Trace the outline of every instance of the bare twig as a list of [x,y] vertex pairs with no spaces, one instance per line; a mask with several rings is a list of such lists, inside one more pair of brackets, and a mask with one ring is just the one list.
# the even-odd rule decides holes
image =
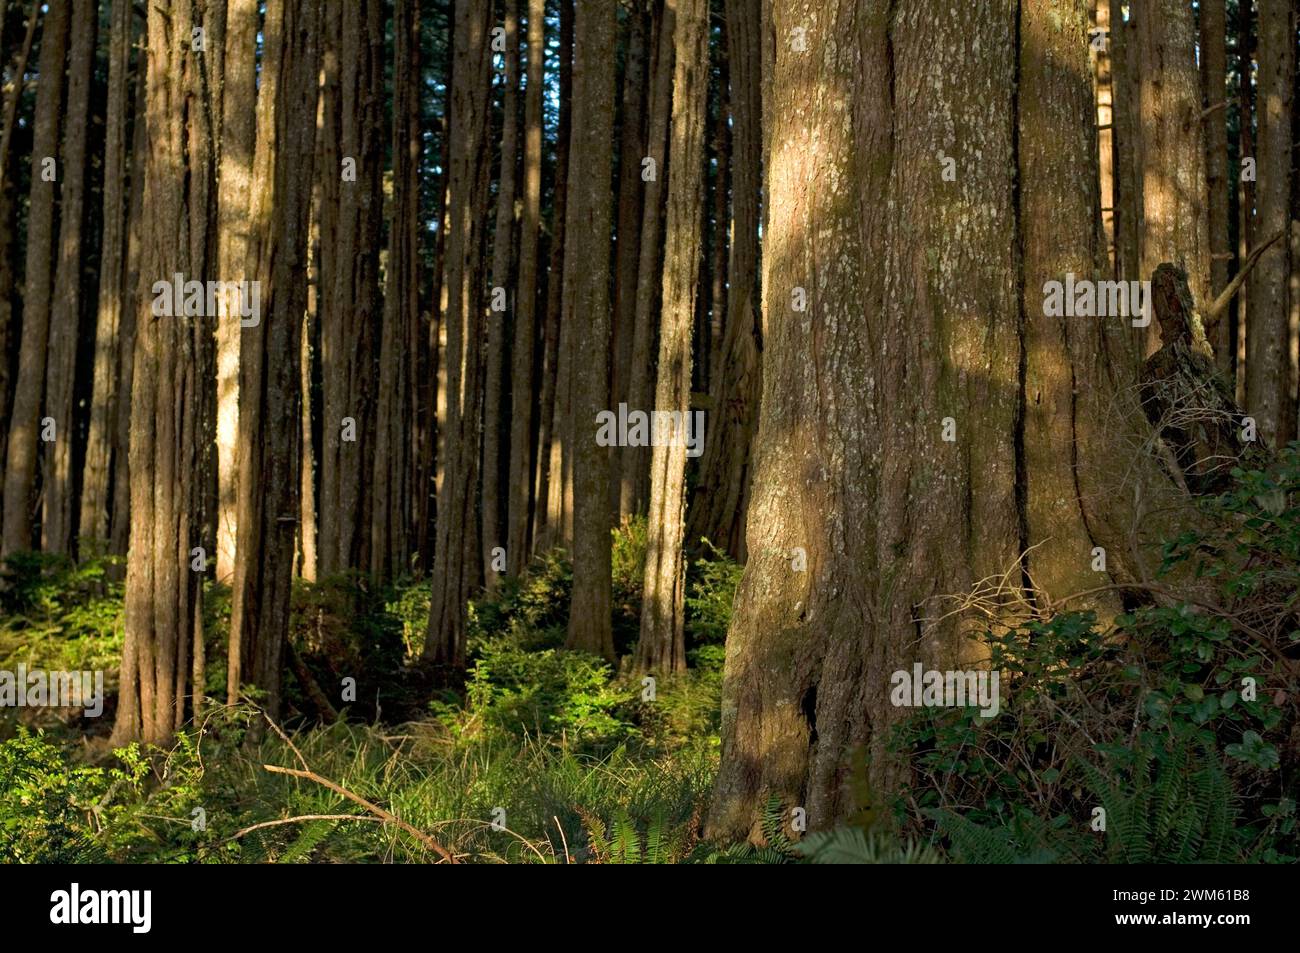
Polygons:
[[1289,232],[1289,225],[1254,248],[1246,259],[1238,273],[1219,295],[1202,313],[1202,321],[1207,334],[1215,327],[1226,311],[1229,304],[1238,291],[1265,251]]
[[323,820],[350,821],[357,821],[383,823],[383,819],[378,817],[366,815],[334,814],[310,814],[262,822],[245,828],[235,833],[231,839],[239,839],[252,832],[260,829],[297,823],[306,821]]

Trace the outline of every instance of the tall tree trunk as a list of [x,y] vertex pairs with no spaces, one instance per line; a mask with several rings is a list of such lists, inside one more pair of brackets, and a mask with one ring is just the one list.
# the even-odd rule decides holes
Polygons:
[[491,280],[494,289],[503,289],[506,310],[497,311],[494,306],[489,315],[485,381],[481,543],[484,578],[488,589],[493,589],[502,572],[494,566],[494,551],[504,543],[503,503],[507,497],[501,493],[503,458],[501,449],[503,428],[503,392],[508,315],[517,311],[518,297],[511,284],[514,244],[514,224],[518,151],[518,91],[519,71],[518,0],[505,0],[504,40],[505,44],[502,104],[503,121]]
[[0,557],[33,548],[32,524],[38,441],[42,429],[41,408],[45,387],[47,345],[49,336],[55,242],[55,181],[46,177],[49,162],[58,165],[60,133],[64,111],[62,81],[69,26],[69,0],[51,0],[43,24],[38,65],[39,75],[35,107],[31,175],[28,209],[25,279],[21,339],[7,447],[3,501],[3,534],[0,538]]
[[[618,209],[615,252],[614,319],[611,378],[611,408],[628,401],[636,317],[636,292],[643,190],[641,161],[645,154],[646,53],[648,17],[644,0],[633,0],[628,9],[628,31],[623,78],[619,160]],[[611,503],[619,520],[632,514],[622,511],[621,479]],[[623,448],[615,452],[616,465],[621,471],[625,456],[638,453],[637,448]]]
[[[1259,0],[1258,97],[1259,115],[1255,235],[1264,241],[1288,227],[1290,222],[1292,137],[1291,122],[1295,59],[1295,27],[1291,0]],[[1289,281],[1291,264],[1289,239],[1285,237],[1264,252],[1249,278],[1250,326],[1246,367],[1246,409],[1257,421],[1260,437],[1269,447],[1280,448],[1295,437],[1295,414],[1292,405]]]
[[[51,553],[70,553],[75,532],[74,509],[76,490],[73,478],[74,444],[78,436],[73,416],[78,341],[82,314],[82,229],[85,207],[87,163],[87,122],[69,122],[66,130],[60,163],[63,180],[60,203],[60,231],[54,287],[60,290],[52,299],[47,357],[45,415],[53,419],[55,439],[44,444],[42,548]],[[72,0],[72,18],[68,68],[67,115],[88,116],[97,24],[97,5],[91,0]]]
[[1093,61],[1094,90],[1097,106],[1096,114],[1098,132],[1100,197],[1103,235],[1111,274],[1115,273],[1117,254],[1115,224],[1115,200],[1117,193],[1115,186],[1115,119],[1113,73],[1110,44],[1112,30],[1110,0],[1094,0],[1092,19],[1094,29],[1102,39],[1100,46],[1093,45]]
[[418,71],[418,22],[414,3],[398,0],[394,18],[393,182],[380,365],[380,374],[372,487],[371,572],[381,580],[406,571],[411,545],[409,461],[415,422],[408,399],[415,384],[411,374],[411,346],[419,318],[409,292],[418,282],[418,113],[414,112],[420,89]]
[[[1211,260],[1210,291],[1216,298],[1227,285],[1232,254],[1230,246],[1229,205],[1230,188],[1227,176],[1227,157],[1226,15],[1224,0],[1202,0],[1200,11],[1200,41],[1203,94],[1206,109],[1205,124],[1208,222]],[[1216,362],[1223,373],[1230,375],[1233,364],[1231,322],[1225,318],[1220,319],[1210,335]]]
[[248,266],[263,290],[261,320],[242,329],[240,349],[240,472],[238,484],[238,547],[232,601],[227,696],[236,696],[244,681],[262,690],[262,705],[273,720],[279,716],[282,656],[288,631],[297,524],[300,516],[299,477],[302,315],[306,312],[308,244],[312,181],[300,171],[310,167],[314,156],[320,7],[318,0],[268,0],[264,30],[265,48],[259,83]]
[[[24,38],[10,82],[0,91],[3,102],[3,126],[0,132],[0,474],[4,473],[9,431],[12,370],[11,363],[11,343],[16,327],[14,306],[17,288],[16,264],[17,206],[14,179],[9,168],[10,145],[17,124],[18,108],[25,89],[24,82],[40,16],[42,2],[35,0],[29,10]],[[6,52],[0,47],[0,55]]]
[[378,0],[343,5],[337,51],[339,147],[333,172],[327,165],[321,175],[339,178],[336,239],[330,259],[323,259],[323,277],[328,293],[321,316],[321,363],[324,388],[320,562],[323,574],[366,565],[369,560],[369,496],[362,493],[363,474],[368,474],[373,457],[376,389],[374,329],[381,321],[378,250],[382,211],[383,150],[382,145],[383,33]]
[[464,670],[467,602],[478,579],[481,561],[477,543],[476,493],[479,473],[483,314],[481,254],[487,198],[486,165],[490,115],[491,61],[489,30],[491,7],[476,0],[456,0],[453,36],[455,47],[449,135],[449,219],[444,282],[447,298],[446,321],[447,406],[445,415],[443,477],[437,500],[437,540],[432,578],[430,618],[423,659],[440,679],[454,679]]
[[742,562],[746,559],[745,527],[752,477],[750,466],[762,387],[760,365],[762,342],[759,284],[759,224],[762,164],[760,0],[728,0],[726,10],[732,132],[732,232],[728,265],[725,333],[718,366],[714,369],[713,408],[705,433],[705,449],[687,531],[687,539],[707,538]]
[[121,315],[117,377],[119,384],[116,405],[116,449],[113,462],[113,502],[109,533],[111,554],[127,555],[131,526],[130,436],[133,401],[133,375],[137,321],[140,308],[139,298],[147,289],[141,287],[141,261],[144,251],[144,194],[147,176],[148,149],[147,126],[147,55],[142,52],[137,58],[135,85],[131,157],[130,207],[127,218],[126,257],[126,303]]
[[561,313],[565,243],[565,224],[568,195],[572,99],[573,9],[571,0],[560,0],[559,122],[557,134],[555,181],[543,348],[542,380],[539,404],[540,413],[534,548],[542,551],[565,541],[568,516],[561,464],[565,440],[564,424],[567,419],[568,380],[560,377]]
[[542,103],[544,78],[545,0],[528,0],[527,53],[525,100],[522,215],[519,251],[519,276],[511,378],[512,393],[507,541],[507,567],[510,574],[518,577],[527,565],[529,551],[530,493],[532,486],[532,428],[534,397],[533,376],[537,322],[541,193]]
[[664,411],[679,415],[680,425],[668,441],[656,441],[651,452],[651,487],[644,589],[636,662],[638,670],[671,673],[685,671],[684,604],[685,571],[683,550],[685,505],[686,438],[691,408],[692,331],[695,319],[702,249],[703,164],[709,77],[707,0],[678,0],[673,39],[676,54],[672,111],[664,273],[655,416]]
[[[725,51],[717,53],[718,67],[717,109],[712,132],[714,161],[713,208],[709,267],[710,287],[707,311],[700,307],[699,352],[703,359],[695,374],[698,384],[693,387],[715,398],[720,385],[721,354],[727,316],[725,292],[730,226],[730,139],[729,66]],[[726,32],[725,23],[719,28],[724,40]]]
[[153,4],[147,9],[147,91],[145,115],[147,150],[141,230],[141,285],[135,346],[130,444],[131,526],[126,585],[126,632],[114,744],[139,740],[164,746],[186,718],[185,696],[192,679],[189,658],[201,596],[202,537],[204,412],[202,355],[211,332],[203,317],[155,314],[154,281],[171,282],[177,272],[192,281],[206,279],[205,245],[217,223],[203,184],[211,176],[213,118],[202,75],[202,53],[191,49],[196,7],[192,0],[179,0],[167,6]]
[[569,239],[565,252],[563,325],[572,338],[572,412],[569,424],[573,494],[573,591],[566,646],[613,658],[610,495],[610,450],[595,443],[596,414],[607,407],[609,393],[611,181],[615,83],[609,64],[614,61],[617,33],[617,9],[603,0],[577,0],[573,81],[574,106],[571,177],[566,229]]
[[114,0],[111,15],[103,199],[103,229],[89,427],[84,461],[79,528],[79,551],[83,555],[108,545],[110,505],[109,495],[111,469],[115,446],[116,409],[118,389],[119,333],[123,308],[129,306],[126,293],[127,199],[127,122],[130,90],[129,61],[133,29],[130,0]]
[[[985,654],[970,638],[989,623],[951,606],[974,593],[993,616],[1009,622],[1088,576],[1092,540],[1113,551],[1110,577],[1139,575],[1147,566],[1149,526],[1122,519],[1132,514],[1104,475],[1113,469],[1113,427],[1137,426],[1130,394],[1138,366],[1126,323],[1113,318],[1064,323],[1044,316],[1043,276],[1103,273],[1097,223],[1095,111],[1087,60],[1088,0],[1026,0],[1017,10],[983,0],[958,24],[945,4],[927,0],[896,9],[886,0],[843,0],[810,8],[796,0],[772,0],[762,34],[773,39],[763,58],[768,213],[763,252],[764,384],[745,570],[728,639],[722,722],[722,761],[707,831],[711,838],[753,833],[767,795],[805,807],[811,828],[827,827],[861,807],[878,807],[903,777],[886,744],[898,711],[888,701],[891,673],[913,667],[969,668]],[[1048,459],[1073,442],[1080,458],[1073,475],[1065,465],[1068,508],[1051,505],[1062,463]],[[1040,545],[1064,525],[1075,543],[1034,559]],[[867,804],[858,803],[849,777],[866,760]],[[1142,533],[1131,558],[1122,551],[1129,531]]]
[[[1239,215],[1238,268],[1242,267],[1255,243],[1256,174],[1246,178],[1244,174],[1245,159],[1255,159],[1253,70],[1255,46],[1251,0],[1239,0],[1237,21],[1239,122]],[[1236,403],[1246,405],[1248,330],[1248,314],[1250,310],[1250,282],[1235,299],[1237,319],[1235,332],[1236,346]]]
[[[1143,177],[1143,203],[1141,239],[1141,278],[1148,281],[1159,263],[1171,262],[1187,270],[1191,291],[1197,303],[1210,300],[1210,256],[1205,167],[1205,151],[1199,76],[1196,59],[1196,34],[1190,6],[1183,0],[1132,0],[1137,36],[1139,91],[1140,160]],[[1158,347],[1158,330],[1153,321],[1147,329],[1148,352]],[[1204,331],[1198,316],[1192,332],[1198,347],[1206,346]]]
[[[647,133],[647,155],[656,165],[654,177],[644,182],[643,215],[639,249],[635,323],[628,394],[629,409],[648,412],[653,398],[653,363],[661,258],[663,250],[663,220],[664,184],[668,173],[668,130],[671,111],[674,49],[673,42],[676,4],[665,0],[661,8],[655,52],[652,64]],[[645,508],[649,472],[643,455],[626,451],[622,456],[620,513],[637,513]]]
[[[220,180],[218,256],[222,280],[229,282],[249,280],[246,270],[250,237],[249,207],[253,199],[251,178],[255,147],[256,55],[260,19],[258,0],[228,0],[224,57]],[[224,581],[232,580],[236,549],[239,458],[239,377],[241,322],[233,313],[217,323],[217,450],[218,464],[217,560],[216,579]]]

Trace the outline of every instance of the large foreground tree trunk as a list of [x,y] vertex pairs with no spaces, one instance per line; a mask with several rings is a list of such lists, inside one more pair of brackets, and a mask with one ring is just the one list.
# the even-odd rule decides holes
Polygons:
[[[1144,457],[1114,480],[1113,432],[1139,434],[1133,388],[1138,368],[1127,318],[1050,319],[1044,309],[1044,281],[1100,272],[1094,109],[1087,55],[1088,0],[1025,0],[1016,18],[1004,4],[982,0],[958,23],[944,3],[927,0],[896,8],[885,0],[844,0],[819,4],[774,0],[764,27],[764,126],[769,204],[763,258],[764,378],[745,569],[728,638],[722,714],[722,760],[707,832],[718,837],[752,835],[768,795],[805,808],[810,827],[827,827],[860,808],[881,808],[905,775],[885,744],[901,712],[889,703],[890,675],[913,666],[964,670],[981,664],[985,648],[971,637],[1073,596],[1075,588],[1143,577],[1157,520],[1131,520],[1133,495],[1155,508]],[[1109,550],[1109,573],[1092,573],[1093,543]]]

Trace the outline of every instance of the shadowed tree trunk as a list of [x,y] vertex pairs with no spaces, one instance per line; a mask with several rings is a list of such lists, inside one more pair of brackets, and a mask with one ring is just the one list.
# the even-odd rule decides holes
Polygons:
[[[1295,58],[1295,31],[1291,0],[1258,0],[1258,138],[1255,235],[1264,241],[1287,228],[1290,220],[1292,137],[1291,121]],[[1256,419],[1261,440],[1272,449],[1282,447],[1296,435],[1292,403],[1290,303],[1289,299],[1290,241],[1285,237],[1264,252],[1249,278],[1250,323],[1246,367],[1246,410]]]
[[[628,400],[636,313],[636,293],[643,191],[641,161],[645,154],[646,49],[648,17],[644,0],[633,0],[628,9],[628,24],[622,94],[619,158],[618,209],[615,255],[615,278],[614,321],[611,376],[611,407]],[[618,521],[632,514],[622,511],[621,480],[615,487],[611,503]],[[615,465],[621,470],[626,456],[640,452],[635,448],[620,448],[615,455]]]
[[533,481],[532,427],[534,399],[533,376],[537,322],[541,186],[542,106],[544,73],[545,13],[543,0],[528,0],[527,66],[525,99],[522,216],[520,236],[519,275],[511,377],[512,405],[511,409],[509,489],[507,532],[507,568],[510,575],[519,576],[527,563],[529,551],[530,497]]
[[[61,159],[60,233],[54,288],[59,290],[52,299],[47,357],[45,415],[54,421],[55,439],[44,444],[42,545],[46,552],[70,553],[73,541],[76,488],[73,479],[73,448],[78,436],[72,412],[82,303],[83,222],[85,209],[87,161],[87,123],[76,121],[67,124]],[[96,4],[91,0],[73,0],[68,70],[67,115],[88,116],[97,23]]]
[[412,290],[418,283],[418,95],[418,22],[415,5],[408,0],[398,0],[394,24],[393,181],[381,349],[373,481],[371,572],[381,580],[407,571],[411,544],[411,487],[409,469],[415,421],[408,397],[414,387],[410,353],[419,322]]
[[539,405],[539,447],[534,539],[534,549],[544,550],[564,542],[567,546],[567,524],[569,515],[562,478],[562,459],[566,437],[565,428],[569,390],[567,377],[560,377],[561,316],[565,239],[565,225],[568,196],[572,98],[573,10],[570,0],[560,0],[559,121],[556,150],[555,181],[544,334],[542,376]]
[[655,413],[668,412],[679,415],[680,425],[667,441],[657,440],[651,450],[651,483],[644,590],[636,664],[637,670],[672,673],[685,671],[684,604],[685,571],[683,550],[685,505],[686,438],[691,394],[692,339],[701,269],[704,143],[709,79],[707,0],[681,0],[677,3],[673,42],[676,52],[667,203],[666,242]]
[[518,144],[518,88],[519,77],[518,0],[506,0],[504,27],[505,52],[502,103],[503,121],[491,279],[493,287],[502,289],[505,296],[505,310],[489,312],[485,383],[481,545],[484,577],[488,590],[494,589],[502,570],[494,567],[493,551],[505,543],[503,532],[503,505],[508,495],[501,492],[503,455],[501,450],[503,429],[508,433],[502,418],[507,322],[518,306],[518,295],[511,282],[513,258]]
[[489,46],[490,6],[471,0],[456,0],[454,37],[455,51],[451,91],[448,159],[449,215],[445,268],[447,396],[443,449],[443,479],[438,494],[435,556],[432,577],[430,617],[423,659],[441,679],[455,678],[464,669],[467,602],[480,574],[481,560],[477,542],[476,493],[479,473],[483,314],[482,271],[483,226],[487,203],[486,152],[490,118],[491,56]]
[[38,69],[43,80],[37,84],[31,166],[22,329],[6,456],[3,501],[3,534],[0,538],[0,557],[33,548],[32,522],[42,399],[44,395],[55,248],[55,197],[58,184],[46,172],[57,167],[63,111],[62,80],[69,25],[69,0],[51,0],[43,22]]
[[[1206,108],[1205,129],[1208,218],[1211,262],[1210,290],[1216,298],[1228,283],[1231,258],[1229,216],[1229,200],[1230,188],[1227,177],[1227,157],[1226,16],[1224,0],[1202,0],[1200,10],[1200,38],[1203,96]],[[1208,333],[1221,372],[1230,375],[1233,364],[1231,325],[1225,316]]]
[[103,203],[103,231],[89,426],[84,460],[79,527],[79,552],[83,555],[108,545],[110,505],[109,494],[113,454],[124,451],[115,444],[118,387],[130,382],[118,382],[119,338],[123,310],[131,306],[126,289],[127,207],[127,118],[130,95],[129,61],[132,36],[132,12],[130,0],[114,0],[111,14]]
[[610,492],[611,452],[595,441],[595,419],[608,402],[610,325],[609,302],[612,155],[615,83],[612,69],[617,35],[617,9],[603,0],[578,0],[576,6],[571,177],[568,196],[562,322],[572,339],[572,412],[569,422],[573,494],[573,591],[566,646],[613,659]]
[[[654,394],[654,350],[663,235],[664,186],[668,173],[668,129],[671,112],[674,50],[673,40],[676,3],[666,1],[661,5],[655,51],[650,70],[651,84],[647,123],[647,158],[654,162],[653,178],[644,179],[643,210],[639,252],[635,318],[628,397],[629,409],[649,412]],[[622,454],[620,513],[640,513],[646,507],[649,472],[644,455],[629,451]]]
[[759,201],[762,175],[760,0],[727,0],[727,30],[732,126],[732,231],[727,281],[726,324],[718,365],[711,373],[713,408],[707,420],[699,481],[692,503],[686,539],[694,541],[703,536],[742,562],[745,558],[745,519],[751,488],[750,462],[761,392],[760,360],[761,336],[758,277],[759,257]]

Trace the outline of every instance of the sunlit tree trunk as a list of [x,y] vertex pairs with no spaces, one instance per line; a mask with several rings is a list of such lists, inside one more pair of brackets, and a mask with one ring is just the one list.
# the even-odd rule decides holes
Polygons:
[[671,673],[685,671],[684,604],[685,572],[683,555],[688,418],[691,401],[692,338],[700,276],[704,190],[703,169],[708,84],[708,0],[679,0],[676,11],[673,44],[676,52],[671,129],[665,252],[655,411],[679,414],[680,426],[668,441],[657,441],[651,450],[651,482],[644,589],[636,662],[638,670]]

